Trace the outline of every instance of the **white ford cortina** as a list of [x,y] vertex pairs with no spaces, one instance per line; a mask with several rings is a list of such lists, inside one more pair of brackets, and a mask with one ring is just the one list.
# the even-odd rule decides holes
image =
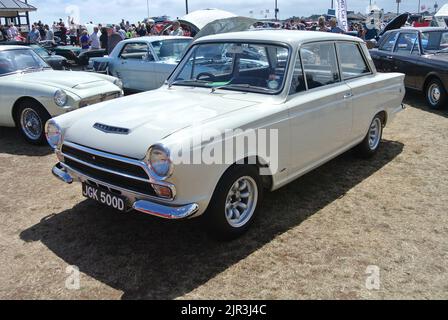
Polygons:
[[[163,87],[157,90],[91,106],[89,111],[80,110],[54,118],[46,124],[47,141],[55,150],[59,162],[53,169],[53,174],[66,183],[81,182],[83,195],[115,209],[125,212],[132,209],[151,215],[169,219],[182,219],[202,216],[213,235],[229,238],[237,237],[247,230],[256,216],[262,202],[263,192],[277,189],[352,148],[364,157],[372,157],[381,145],[383,128],[391,123],[397,113],[403,110],[404,74],[378,74],[364,42],[353,37],[328,33],[278,30],[274,31],[252,31],[209,36],[195,41]],[[235,141],[243,137],[243,144]]]
[[119,79],[109,76],[83,72],[55,71],[38,55],[30,47],[20,46],[0,46],[0,126],[17,127],[28,142],[35,144],[45,143],[44,127],[47,120],[70,111],[99,102],[116,98],[122,96],[122,85]]

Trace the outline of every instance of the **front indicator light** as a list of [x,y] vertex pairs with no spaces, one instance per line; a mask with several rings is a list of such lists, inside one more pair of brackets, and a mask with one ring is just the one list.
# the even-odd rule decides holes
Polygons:
[[172,197],[172,192],[170,188],[169,187],[153,184],[152,186],[157,195],[162,198],[171,199]]

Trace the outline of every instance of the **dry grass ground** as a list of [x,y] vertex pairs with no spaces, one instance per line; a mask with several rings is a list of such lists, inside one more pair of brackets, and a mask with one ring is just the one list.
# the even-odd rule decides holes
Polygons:
[[[216,243],[203,234],[197,221],[171,223],[139,214],[119,215],[81,197],[80,186],[67,186],[52,178],[50,170],[56,160],[47,148],[36,148],[24,144],[13,129],[0,128],[0,298],[15,299],[104,299],[137,298],[162,299],[186,298],[201,299],[309,299],[339,299],[448,298],[448,112],[430,112],[419,95],[409,93],[406,102],[410,107],[386,130],[383,148],[374,160],[357,160],[348,153],[286,187],[267,196],[261,217],[247,235],[233,243]],[[72,291],[65,288],[67,265],[77,265],[81,272],[81,289]],[[379,266],[381,285],[379,290],[367,290],[365,285],[368,265]]]

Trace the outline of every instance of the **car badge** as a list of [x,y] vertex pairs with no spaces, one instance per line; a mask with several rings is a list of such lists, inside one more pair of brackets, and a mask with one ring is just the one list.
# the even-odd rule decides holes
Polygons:
[[99,123],[95,123],[93,127],[96,129],[101,131],[105,133],[118,134],[125,135],[129,134],[130,130],[129,129],[111,126]]

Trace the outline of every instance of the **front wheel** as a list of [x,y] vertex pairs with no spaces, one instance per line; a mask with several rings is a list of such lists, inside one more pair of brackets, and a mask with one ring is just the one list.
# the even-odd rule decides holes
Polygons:
[[430,108],[435,109],[439,109],[445,106],[446,96],[447,94],[445,89],[442,83],[437,79],[431,79],[428,83],[426,87],[426,93],[425,91],[426,100]]
[[253,222],[259,209],[263,196],[263,185],[256,166],[244,165],[235,165],[228,170],[221,179],[215,191],[204,218],[209,232],[214,237],[223,240],[231,240],[236,238],[245,233]]
[[19,129],[22,135],[29,143],[37,145],[41,145],[45,143],[46,139],[44,130],[45,124],[51,117],[48,113],[38,102],[31,100],[26,100],[21,102],[17,110],[16,115],[16,122]]
[[369,128],[369,131],[363,141],[357,146],[356,151],[357,155],[363,158],[370,158],[374,156],[377,152],[381,144],[382,137],[383,133],[384,121],[383,117],[379,114],[374,117],[374,118]]

